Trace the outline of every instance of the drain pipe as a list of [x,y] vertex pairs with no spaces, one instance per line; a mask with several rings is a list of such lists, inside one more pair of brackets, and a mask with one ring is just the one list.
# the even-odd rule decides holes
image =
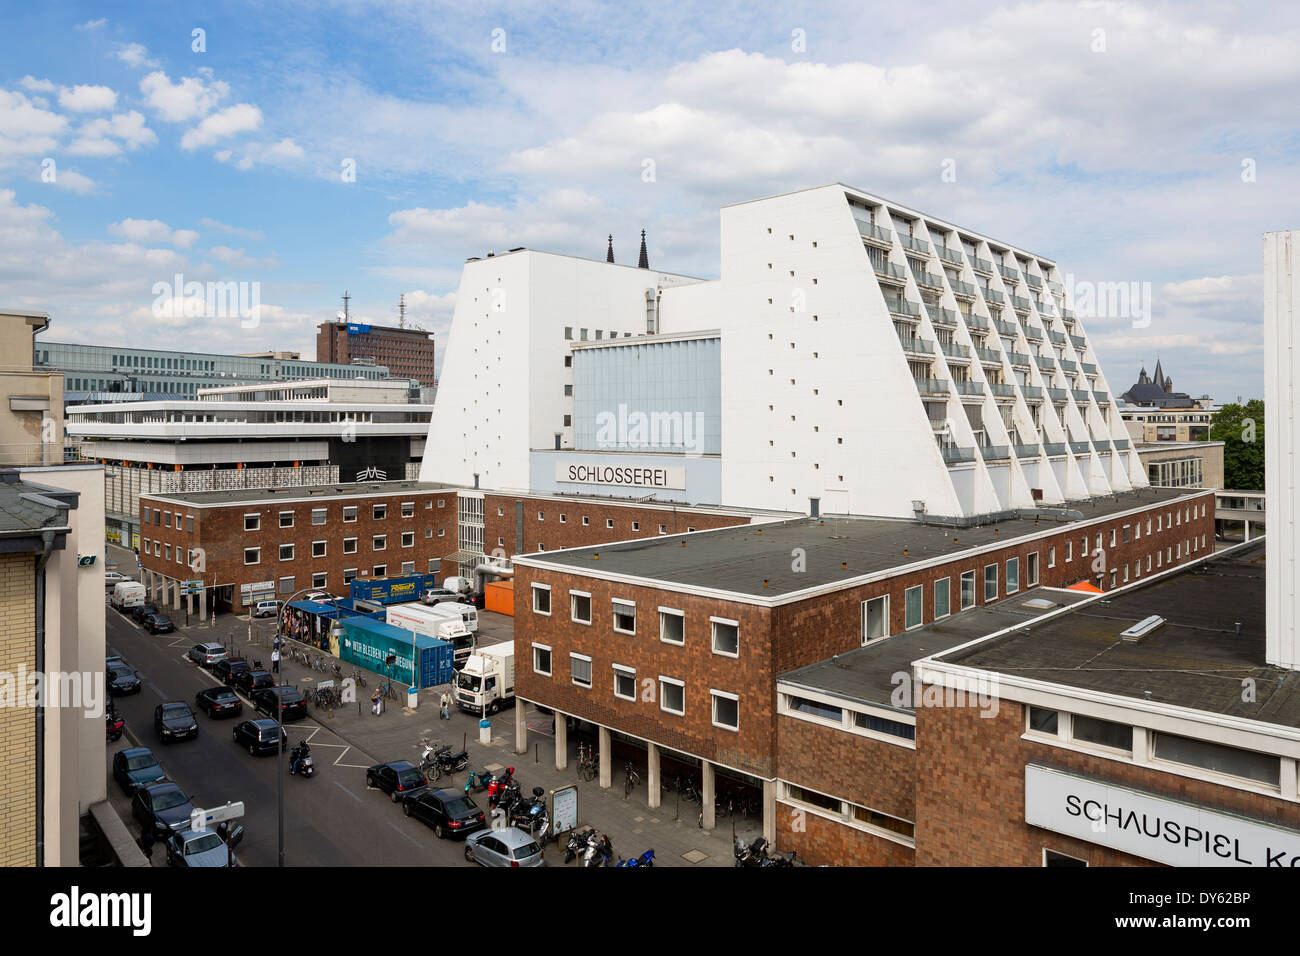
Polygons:
[[[35,839],[36,867],[45,867],[44,834],[44,792],[45,788],[44,755],[44,731],[45,727],[44,696],[48,689],[48,682],[43,681],[42,691],[37,700],[35,727],[35,786],[36,820]],[[45,568],[54,546],[56,532],[52,528],[41,531],[42,552],[38,555],[35,566],[34,596],[35,606],[35,665],[38,676],[45,673]]]

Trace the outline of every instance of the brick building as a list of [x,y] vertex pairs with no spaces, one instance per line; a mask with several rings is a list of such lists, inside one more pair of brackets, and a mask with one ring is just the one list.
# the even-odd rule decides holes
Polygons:
[[344,322],[326,322],[318,326],[317,345],[317,362],[354,363],[360,360],[376,365],[387,366],[390,377],[415,379],[424,387],[435,386],[435,345],[432,333],[419,329],[390,327]]
[[[843,518],[799,519],[549,553],[515,555],[517,689],[522,699],[595,726],[602,758],[608,765],[616,734],[620,750],[650,766],[649,799],[657,805],[661,760],[703,777],[706,827],[711,825],[714,789],[761,787],[765,795],[765,827],[774,834],[778,777],[784,776],[776,745],[785,722],[779,718],[778,676],[871,644],[904,649],[911,633],[936,620],[952,620],[1036,586],[1067,587],[1083,582],[1107,592],[1212,550],[1213,494],[1144,489],[1082,503],[1077,511],[1054,511],[966,528],[893,520]],[[873,797],[863,809],[895,818],[888,826],[913,823],[910,799],[896,783],[891,793]],[[868,715],[879,739],[910,732],[915,721],[877,709]],[[911,853],[906,842],[878,857],[895,862]],[[516,746],[525,746],[524,707],[517,709]],[[823,753],[817,741],[803,740],[802,753]],[[918,646],[897,670],[928,652]],[[826,782],[824,766],[806,786]],[[907,777],[911,767],[895,767],[890,773]],[[561,738],[556,759],[567,759]]]

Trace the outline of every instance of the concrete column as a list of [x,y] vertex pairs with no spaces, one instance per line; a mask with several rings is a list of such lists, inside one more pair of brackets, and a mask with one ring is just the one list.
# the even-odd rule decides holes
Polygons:
[[609,729],[601,725],[598,730],[599,774],[599,786],[604,789],[608,789],[612,782],[611,766],[612,762],[612,741]]
[[554,713],[555,739],[555,766],[557,771],[564,771],[568,768],[566,715],[556,709]]
[[702,761],[702,782],[701,795],[703,811],[703,818],[702,825],[705,830],[711,831],[715,826],[715,773],[712,764],[708,761]]
[[1248,520],[1244,520],[1244,541],[1247,542],[1250,540],[1250,521]]
[[776,802],[777,786],[775,780],[763,781],[762,794],[762,835],[771,845],[776,846]]
[[528,746],[527,737],[526,705],[523,700],[516,698],[515,715],[515,754],[525,754]]
[[657,809],[661,804],[661,787],[660,752],[656,744],[648,743],[647,755],[648,759],[647,777],[648,799],[648,808]]
[[205,589],[199,593],[198,601],[199,603],[199,617],[200,621],[207,621],[207,616],[208,591]]
[[173,579],[168,579],[170,583],[173,603],[173,609],[179,611],[181,608],[181,591],[178,580]]

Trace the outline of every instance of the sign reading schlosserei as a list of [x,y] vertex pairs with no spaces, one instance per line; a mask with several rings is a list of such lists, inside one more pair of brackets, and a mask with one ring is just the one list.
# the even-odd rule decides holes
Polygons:
[[1026,823],[1143,858],[1175,866],[1300,867],[1300,832],[1283,828],[1039,766],[1026,765]]
[[633,465],[615,465],[599,463],[556,461],[556,482],[681,490],[686,489],[686,469],[682,467],[668,467]]

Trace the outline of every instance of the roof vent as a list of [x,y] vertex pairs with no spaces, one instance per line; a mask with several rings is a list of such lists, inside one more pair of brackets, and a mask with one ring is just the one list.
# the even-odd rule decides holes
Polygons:
[[1023,602],[1022,606],[1039,610],[1048,610],[1059,606],[1057,603],[1043,597],[1037,597]]
[[1121,633],[1121,640],[1128,642],[1137,642],[1164,625],[1166,621],[1163,617],[1156,615],[1151,615]]

